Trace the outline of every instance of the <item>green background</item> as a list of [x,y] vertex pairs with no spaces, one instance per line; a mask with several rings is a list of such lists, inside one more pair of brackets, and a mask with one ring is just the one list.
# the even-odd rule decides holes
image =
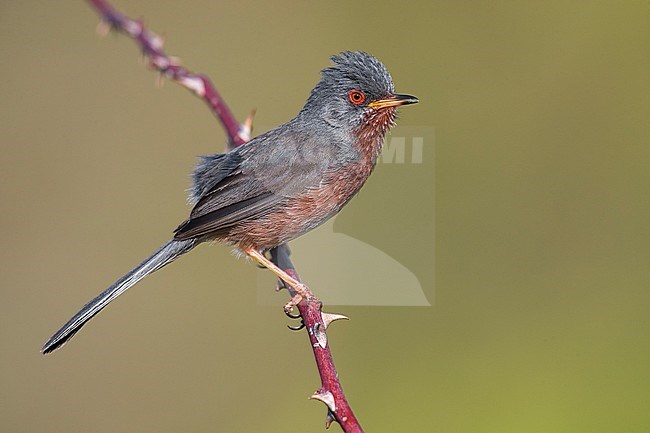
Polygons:
[[[284,122],[299,110],[330,54],[360,48],[376,55],[390,68],[398,91],[417,95],[422,103],[402,110],[400,125],[435,129],[435,145],[425,149],[426,173],[404,177],[409,168],[381,165],[359,197],[337,219],[335,226],[397,256],[419,276],[432,307],[329,307],[354,319],[332,327],[329,335],[340,376],[352,406],[368,432],[513,433],[650,432],[649,253],[648,8],[647,1],[453,2],[189,2],[120,0],[116,5],[166,36],[168,53],[179,55],[186,66],[209,74],[240,119],[255,106],[259,130]],[[305,335],[287,331],[281,309],[256,302],[257,270],[222,246],[202,247],[145,281],[116,301],[61,351],[44,358],[39,346],[80,306],[162,243],[187,213],[184,193],[195,156],[223,149],[223,131],[202,103],[173,82],[156,91],[153,73],[140,66],[135,45],[123,36],[95,37],[96,14],[83,2],[5,1],[0,2],[0,180],[2,246],[0,253],[0,430],[4,432],[70,433],[145,432],[323,432],[325,407],[306,398],[320,385]],[[322,271],[336,273],[323,254]],[[300,245],[309,249],[309,234]]]

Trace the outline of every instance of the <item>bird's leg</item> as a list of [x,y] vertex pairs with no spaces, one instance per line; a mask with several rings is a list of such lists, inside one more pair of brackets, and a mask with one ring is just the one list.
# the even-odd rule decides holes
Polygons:
[[304,284],[292,277],[283,270],[277,266],[270,260],[256,249],[249,247],[242,247],[243,251],[257,262],[271,271],[293,289],[296,293],[288,303],[284,307],[285,312],[289,312],[304,298],[308,299],[313,298],[313,295],[308,287]]

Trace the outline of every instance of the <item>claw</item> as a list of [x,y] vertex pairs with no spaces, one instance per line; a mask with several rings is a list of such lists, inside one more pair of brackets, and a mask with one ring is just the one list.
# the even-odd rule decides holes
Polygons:
[[[302,316],[299,314],[294,314],[290,311],[287,311],[285,307],[284,313],[287,317],[294,320],[298,319],[302,319]],[[294,327],[292,326],[287,325],[288,328],[293,331],[297,331],[302,330],[305,326],[304,320],[301,320],[300,324],[299,325]]]
[[301,318],[301,315],[299,314],[297,315],[290,312],[291,311],[287,312],[285,309],[285,315],[290,318],[293,319],[297,319]]
[[300,321],[302,322],[297,326],[293,327],[289,325],[287,325],[288,329],[292,330],[293,331],[299,331],[303,329],[306,325],[305,325],[304,321]]
[[294,307],[299,304],[302,300],[302,296],[300,294],[296,294],[284,307],[285,314],[290,313],[292,312]]

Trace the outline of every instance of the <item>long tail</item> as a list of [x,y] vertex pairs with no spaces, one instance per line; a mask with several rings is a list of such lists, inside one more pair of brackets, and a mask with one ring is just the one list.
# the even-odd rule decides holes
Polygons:
[[200,242],[194,239],[180,241],[171,240],[162,246],[149,257],[120,279],[89,302],[46,342],[41,350],[43,354],[50,353],[63,345],[88,321],[98,313],[114,299],[148,275],[160,269],[174,260],[178,257],[194,248]]

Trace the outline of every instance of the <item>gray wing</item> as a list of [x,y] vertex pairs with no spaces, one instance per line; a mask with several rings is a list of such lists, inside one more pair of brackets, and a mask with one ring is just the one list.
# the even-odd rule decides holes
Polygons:
[[285,131],[281,133],[277,128],[224,155],[218,155],[204,158],[195,171],[193,194],[197,202],[188,219],[175,230],[175,239],[183,240],[217,233],[247,219],[255,218],[268,213],[287,200],[311,188],[319,186],[332,160],[328,153],[332,147],[311,135]]
[[245,177],[240,173],[229,176],[218,184],[198,201],[191,213],[189,218],[175,230],[174,238],[178,240],[189,239],[217,233],[234,225],[238,222],[265,214],[286,198],[274,194],[264,188],[246,181]]

